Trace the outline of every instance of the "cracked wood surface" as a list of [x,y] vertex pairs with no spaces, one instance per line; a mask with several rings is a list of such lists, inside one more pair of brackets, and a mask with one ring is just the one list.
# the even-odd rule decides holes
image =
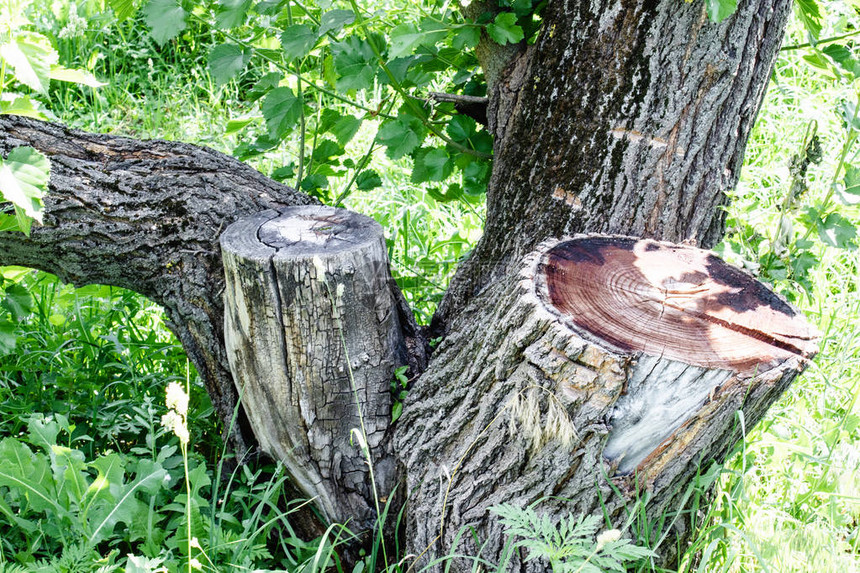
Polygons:
[[295,484],[309,499],[313,499],[328,523],[349,523],[353,531],[371,529],[376,513],[372,479],[362,447],[362,433],[366,433],[378,495],[388,497],[399,479],[390,441],[392,397],[390,387],[395,368],[408,362],[382,228],[373,219],[341,209],[314,206],[268,211],[234,223],[220,236],[227,283],[226,295],[225,334],[230,363],[253,429],[263,450],[284,463]]
[[538,276],[542,286],[540,295],[561,319],[623,352],[642,352],[709,368],[723,369],[748,374],[772,363],[778,363],[795,354],[807,359],[818,352],[814,340],[819,336],[796,310],[751,276],[727,264],[711,253],[694,247],[626,237],[592,237],[584,236],[556,244],[541,261]]

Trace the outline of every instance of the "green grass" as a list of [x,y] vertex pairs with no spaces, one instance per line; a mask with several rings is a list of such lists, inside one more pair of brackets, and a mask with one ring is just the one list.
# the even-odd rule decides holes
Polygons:
[[[700,566],[707,571],[743,571],[762,570],[787,572],[860,570],[860,403],[860,330],[860,257],[857,250],[835,249],[815,240],[808,250],[821,261],[809,271],[810,296],[792,279],[775,280],[778,288],[794,299],[823,334],[819,356],[768,413],[760,425],[747,435],[742,451],[727,463],[712,512],[696,544],[710,555]],[[729,209],[730,234],[743,237],[746,226],[755,228],[762,236],[773,237],[779,225],[781,204],[791,184],[790,158],[800,150],[810,122],[816,122],[825,160],[809,169],[809,187],[794,215],[796,229],[803,233],[802,223],[796,220],[804,207],[822,201],[828,193],[846,133],[837,109],[839,102],[857,98],[854,86],[828,78],[801,59],[804,52],[788,52],[782,54],[770,89],[749,143],[742,176]],[[846,205],[840,210],[856,224],[860,219],[856,206]],[[745,252],[751,269],[760,270],[754,249]],[[794,41],[803,42],[802,35],[794,32]],[[852,149],[848,160],[855,160],[857,149]],[[691,567],[700,565],[694,558],[689,560]]]

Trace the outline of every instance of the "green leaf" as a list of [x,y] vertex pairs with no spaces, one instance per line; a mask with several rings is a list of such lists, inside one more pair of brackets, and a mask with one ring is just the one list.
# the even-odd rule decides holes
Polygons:
[[302,190],[313,194],[319,198],[322,198],[320,194],[314,192],[320,189],[324,189],[328,187],[328,180],[326,176],[319,174],[311,174],[304,178],[301,182],[299,186]]
[[355,183],[357,189],[364,191],[370,190],[382,186],[382,181],[377,172],[371,169],[367,169],[358,174]]
[[83,85],[96,88],[108,85],[97,80],[95,76],[88,72],[77,69],[71,69],[58,65],[52,65],[50,72],[50,79]]
[[266,97],[261,107],[270,136],[274,138],[281,138],[295,125],[301,116],[302,103],[289,87],[280,87],[271,91]]
[[222,44],[213,48],[208,57],[209,71],[218,86],[226,83],[241,72],[247,64],[250,59],[250,51],[234,44]]
[[99,457],[89,465],[96,469],[98,474],[89,487],[85,495],[87,506],[92,505],[100,501],[112,502],[116,498],[114,494],[118,494],[123,480],[125,463],[122,457],[115,453],[111,453]]
[[839,44],[830,44],[821,49],[821,52],[832,59],[847,71],[852,73],[856,62],[852,56],[852,52],[846,46]]
[[737,0],[705,0],[707,15],[712,22],[719,23],[736,12],[737,8]]
[[844,191],[851,194],[860,195],[860,168],[852,165],[847,165],[843,181],[845,187]]
[[857,228],[850,220],[837,213],[830,213],[823,221],[819,221],[818,228],[819,236],[824,243],[839,248],[853,249],[857,248],[855,241],[857,234]]
[[136,13],[137,9],[134,0],[108,0],[108,4],[113,11],[118,21],[123,22]]
[[325,57],[323,61],[323,78],[330,87],[335,88],[336,86],[337,74],[335,69],[333,56],[329,53]]
[[17,32],[12,41],[0,46],[0,57],[13,68],[15,80],[44,95],[48,94],[51,70],[51,66],[58,63],[58,55],[51,45],[49,40],[40,34],[29,32]]
[[[406,81],[407,75],[411,66],[420,60],[417,56],[411,56],[409,57],[390,59],[387,63],[387,67],[396,80],[402,84]],[[379,79],[380,83],[389,84],[391,79],[385,74],[380,74]]]
[[380,126],[376,137],[379,142],[387,147],[386,154],[390,159],[398,159],[418,148],[426,135],[426,131],[420,119],[402,113],[398,118],[385,120]]
[[524,39],[524,31],[517,23],[517,15],[511,12],[502,12],[496,16],[493,22],[487,25],[487,33],[494,41],[501,45],[509,43],[516,44]]
[[456,115],[451,118],[447,127],[447,131],[452,140],[459,142],[467,141],[476,131],[477,122],[470,117],[463,115]]
[[246,14],[252,3],[252,0],[218,0],[218,9],[216,12],[216,26],[221,29],[229,29],[241,26],[245,22]]
[[456,184],[450,184],[444,193],[439,188],[428,188],[428,194],[435,200],[444,203],[458,200],[463,197],[463,191],[460,185]]
[[350,24],[355,20],[355,14],[350,10],[331,10],[323,14],[320,19],[320,25],[317,33],[319,37],[328,33],[337,34],[345,25]]
[[154,573],[157,571],[164,571],[165,569],[162,565],[164,561],[164,558],[151,558],[143,556],[138,556],[130,554],[129,553],[125,568],[125,573]]
[[847,125],[855,129],[860,130],[860,113],[853,102],[845,101],[841,101],[840,114]]
[[150,36],[161,46],[185,29],[187,13],[179,4],[177,0],[149,0],[143,9],[146,24],[150,27]]
[[159,464],[143,459],[138,465],[138,476],[132,484],[112,483],[114,502],[101,506],[101,511],[91,512],[90,516],[95,515],[94,519],[89,520],[90,528],[89,542],[94,544],[106,538],[112,531],[115,525],[119,523],[132,524],[141,504],[137,498],[137,494],[146,492],[153,493],[163,484],[167,473]]
[[480,28],[476,26],[467,25],[457,30],[457,32],[452,41],[452,46],[458,50],[469,50],[475,48],[480,41],[481,32]]
[[16,332],[17,328],[16,324],[0,316],[0,356],[11,354],[15,349],[17,340],[17,336]]
[[295,168],[294,164],[290,163],[289,165],[280,167],[274,170],[271,175],[271,178],[277,181],[282,182],[295,176]]
[[15,216],[0,213],[0,232],[7,232],[22,231]]
[[15,321],[20,321],[31,313],[33,309],[33,300],[29,291],[24,287],[16,283],[11,283],[5,290],[4,296],[0,303],[12,316]]
[[346,114],[340,118],[327,130],[334,135],[340,145],[344,146],[352,139],[359,129],[362,123],[362,119],[357,118],[350,114]]
[[402,414],[403,406],[402,402],[396,400],[392,407],[392,418],[391,422],[393,423],[397,421]]
[[85,470],[86,466],[83,452],[55,444],[51,448],[52,468],[54,472],[56,481],[63,484],[62,493],[66,494],[77,505],[82,501],[89,487],[86,477]]
[[224,135],[231,135],[239,132],[245,128],[248,125],[252,123],[258,119],[258,117],[252,117],[248,118],[238,118],[229,120],[226,125]]
[[334,65],[338,75],[336,82],[337,89],[342,92],[366,89],[373,87],[373,82],[378,66],[373,50],[369,42],[356,36],[351,36],[344,41],[332,44],[331,48],[334,55]]
[[36,511],[52,510],[59,516],[66,515],[66,511],[56,500],[52,475],[46,456],[32,452],[26,445],[12,438],[6,438],[0,442],[0,485],[16,490],[28,501],[32,509]]
[[259,99],[268,93],[273,89],[278,87],[283,76],[278,72],[269,72],[262,77],[247,93],[246,96],[247,101],[253,102]]
[[820,4],[815,0],[795,0],[794,4],[795,13],[806,29],[814,41],[818,40],[823,27],[824,19],[824,14]]
[[44,113],[40,110],[38,102],[33,101],[29,96],[24,95],[16,97],[11,101],[0,101],[0,114],[9,114],[20,115],[40,119],[47,119]]
[[463,177],[464,191],[468,194],[474,196],[485,194],[490,174],[490,166],[488,162],[475,160],[468,164],[463,170]]
[[5,161],[0,160],[0,196],[11,202],[27,216],[42,223],[42,199],[46,192],[50,174],[50,163],[45,155],[31,147],[18,147],[11,151]]
[[389,58],[393,59],[410,55],[414,49],[420,45],[432,46],[443,39],[447,34],[446,29],[434,29],[418,28],[411,24],[406,23],[396,26],[391,33],[391,44],[389,52]]
[[282,48],[288,60],[298,60],[308,55],[313,48],[316,42],[318,37],[308,25],[302,24],[286,27],[280,37]]
[[532,7],[532,0],[513,0],[510,4],[510,6],[518,16],[523,16],[531,13],[533,8]]
[[337,143],[328,139],[322,139],[313,150],[312,157],[313,161],[318,164],[322,163],[327,164],[331,162],[331,158],[341,156],[344,152],[344,148]]
[[415,159],[411,179],[412,183],[419,183],[429,181],[441,181],[448,177],[451,173],[453,166],[447,151],[443,148],[436,148],[432,149],[426,148],[418,151],[415,155]]

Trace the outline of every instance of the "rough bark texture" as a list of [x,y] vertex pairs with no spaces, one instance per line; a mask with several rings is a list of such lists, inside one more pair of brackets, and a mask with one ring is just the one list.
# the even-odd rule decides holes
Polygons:
[[[0,265],[22,265],[48,271],[77,286],[96,283],[118,286],[142,293],[164,307],[171,329],[177,335],[206,385],[216,411],[227,426],[233,417],[238,397],[229,368],[223,341],[223,300],[224,281],[218,237],[233,220],[270,208],[316,203],[313,199],[271,180],[233,158],[211,150],[181,143],[137,140],[85,133],[25,118],[0,116],[0,151],[4,156],[13,148],[27,145],[44,152],[51,160],[50,192],[45,200],[44,225],[35,225],[29,239],[19,233],[0,233]],[[254,439],[237,431],[232,437],[240,455]]]
[[[693,478],[714,459],[721,459],[743,433],[736,411],[741,410],[749,429],[804,367],[816,348],[805,319],[780,300],[780,313],[788,316],[805,343],[802,355],[778,348],[764,353],[756,367],[713,369],[664,356],[642,330],[633,346],[623,351],[573,323],[548,297],[546,261],[556,243],[547,243],[527,258],[520,271],[490,285],[452,322],[450,333],[434,356],[431,366],[409,397],[396,436],[396,451],[402,455],[408,476],[409,506],[407,532],[410,548],[422,564],[450,554],[476,555],[479,550],[472,540],[488,541],[480,556],[497,561],[506,538],[498,520],[488,509],[502,502],[524,507],[548,497],[539,507],[555,520],[569,513],[603,513],[617,526],[621,526],[637,500],[650,496],[646,506],[648,519],[679,515]],[[768,317],[774,295],[768,291],[749,311]],[[663,315],[654,318],[650,326],[656,333],[675,327],[675,317]],[[640,243],[641,249],[623,249],[634,256],[627,270],[636,275],[636,259],[657,243]],[[526,564],[515,557],[511,570],[543,571],[549,564],[538,562]],[[701,334],[717,348],[722,342],[721,324]],[[727,306],[751,297],[746,287],[730,295]],[[454,558],[453,571],[470,571],[472,563]],[[671,546],[658,548],[663,558],[671,557]],[[690,347],[693,363],[701,341]],[[596,284],[593,299],[601,299],[600,286]],[[677,295],[663,292],[663,303]],[[750,343],[762,342],[750,333]],[[668,535],[669,545],[679,537]],[[685,256],[689,248],[677,247]]]
[[508,50],[500,56],[511,62],[490,89],[489,123],[495,134],[495,164],[488,192],[488,211],[484,237],[453,281],[433,323],[437,333],[481,288],[504,274],[504,265],[519,258],[544,239],[582,232],[616,233],[675,241],[691,240],[710,248],[723,235],[725,192],[737,182],[747,139],[766,87],[790,10],[790,0],[749,0],[739,3],[738,12],[718,25],[707,20],[704,3],[673,0],[559,0],[546,5],[543,28],[536,43],[511,61]]
[[[390,384],[396,367],[406,364],[405,343],[401,332],[382,228],[370,218],[341,209],[312,206],[269,211],[233,223],[221,237],[227,283],[225,329],[228,356],[252,426],[263,451],[283,461],[296,486],[315,503],[328,523],[349,523],[353,531],[372,529],[377,510],[372,483],[383,499],[395,489],[398,477],[390,440],[392,398]],[[364,455],[363,434],[373,462],[373,476]]]

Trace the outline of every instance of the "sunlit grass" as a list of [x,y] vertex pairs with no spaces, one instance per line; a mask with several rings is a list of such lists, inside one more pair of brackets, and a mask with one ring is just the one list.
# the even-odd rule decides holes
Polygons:
[[[810,271],[812,294],[808,297],[798,293],[797,302],[822,333],[821,353],[767,414],[759,426],[748,434],[742,451],[728,462],[710,515],[697,542],[697,549],[709,548],[700,564],[693,556],[688,561],[704,571],[848,572],[860,570],[860,432],[860,328],[860,256],[856,250],[840,250],[817,243],[811,248],[821,263]],[[846,134],[837,106],[857,98],[854,87],[817,71],[802,59],[803,51],[783,52],[748,146],[742,178],[729,209],[729,219],[745,221],[766,237],[774,237],[780,220],[779,207],[791,184],[790,157],[801,150],[806,132],[814,124],[822,143],[824,160],[808,171],[809,190],[801,202],[801,209],[825,198],[837,169],[837,159]],[[855,208],[842,207],[855,224],[859,221]],[[795,31],[794,40],[803,42],[802,35]],[[856,157],[856,150],[851,151],[849,162]]]

